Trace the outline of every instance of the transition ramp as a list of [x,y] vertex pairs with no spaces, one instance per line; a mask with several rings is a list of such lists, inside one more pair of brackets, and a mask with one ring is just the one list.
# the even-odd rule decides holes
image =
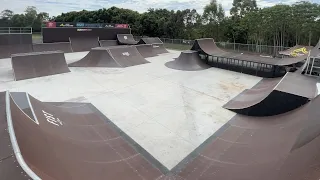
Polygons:
[[142,44],[138,45],[135,45],[135,46],[141,55],[145,58],[157,56],[157,53],[153,50],[153,46],[150,44]]
[[165,65],[170,68],[179,70],[192,71],[203,70],[211,67],[205,63],[200,57],[198,52],[196,51],[189,50],[181,52],[180,56],[173,61],[167,62]]
[[120,47],[112,47],[108,48],[108,50],[110,54],[114,59],[115,61],[121,65],[121,67],[126,67],[138,65],[142,64],[149,63],[139,52],[135,46],[127,46],[123,47],[119,46]]
[[147,38],[141,38],[139,42],[139,44],[162,44],[163,42],[157,37],[149,37]]
[[224,105],[223,107],[237,113],[246,115],[251,116],[270,116],[285,113],[295,109],[307,103],[317,95],[316,79],[311,77],[307,77],[297,73],[287,73],[279,82],[275,81],[271,81],[267,83],[269,85],[259,88],[247,89]]
[[99,43],[101,47],[118,46],[118,44],[117,40],[100,40]]
[[63,51],[65,53],[69,53],[73,52],[71,46],[70,42],[62,42],[58,43],[43,43],[33,44],[33,51],[36,52],[53,51]]
[[39,77],[70,72],[65,59],[64,54],[62,51],[49,51],[45,52],[27,53],[19,54],[15,54],[11,55],[12,67],[14,71],[15,80],[21,80]]
[[138,44],[138,41],[135,41],[132,34],[117,34],[117,38],[118,44],[123,45],[134,45]]
[[107,48],[103,48],[99,47],[97,48],[92,48],[88,54],[83,58],[80,60],[75,62],[68,65],[70,67],[122,67],[111,55],[108,49]]
[[154,43],[153,45],[152,43],[153,51],[154,53],[159,54],[168,53],[168,52],[165,47],[164,44],[160,43],[158,44]]
[[91,49],[92,48],[101,46],[99,44],[99,42],[98,37],[70,37],[69,40],[70,41],[73,52],[90,51]]

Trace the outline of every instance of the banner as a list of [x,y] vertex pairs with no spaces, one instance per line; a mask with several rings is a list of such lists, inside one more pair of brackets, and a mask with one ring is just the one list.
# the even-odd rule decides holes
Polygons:
[[116,24],[115,27],[118,28],[129,28],[129,25],[127,24]]
[[51,28],[55,28],[56,26],[56,22],[46,22],[46,27]]
[[103,28],[114,27],[115,25],[111,23],[86,23],[78,22],[77,24],[76,22],[76,27],[88,27]]

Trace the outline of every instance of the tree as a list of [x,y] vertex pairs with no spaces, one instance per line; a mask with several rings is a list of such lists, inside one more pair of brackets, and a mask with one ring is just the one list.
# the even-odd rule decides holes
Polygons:
[[14,13],[13,11],[6,9],[7,10],[3,10],[0,14],[1,19],[4,19],[9,20],[13,17]]
[[256,0],[233,0],[233,7],[230,9],[230,13],[232,16],[243,17],[250,12],[257,10],[257,5]]

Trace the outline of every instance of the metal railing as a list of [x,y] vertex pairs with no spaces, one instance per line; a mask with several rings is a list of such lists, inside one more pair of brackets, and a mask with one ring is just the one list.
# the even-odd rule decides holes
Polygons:
[[[280,56],[278,52],[281,51],[285,50],[290,48],[291,47],[277,46],[260,45],[254,44],[243,44],[239,43],[221,42],[216,42],[217,46],[220,48],[233,51],[240,52],[249,52],[262,54],[276,56]],[[191,46],[194,42],[194,40],[178,39],[160,38],[163,43],[170,44],[178,44]],[[137,40],[140,40],[141,36],[135,36],[136,41]]]
[[32,34],[32,27],[0,27],[0,34]]

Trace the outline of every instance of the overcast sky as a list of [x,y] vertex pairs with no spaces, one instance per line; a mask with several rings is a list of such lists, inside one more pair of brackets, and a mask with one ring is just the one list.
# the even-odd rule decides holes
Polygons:
[[[48,12],[50,16],[55,16],[60,14],[63,12],[86,10],[95,10],[103,8],[108,8],[113,6],[135,10],[139,12],[145,12],[149,8],[164,8],[172,10],[192,9],[196,9],[198,13],[203,13],[203,7],[211,1],[209,0],[0,0],[1,2],[0,11],[7,9],[14,11],[14,13],[22,13],[27,6],[33,6],[37,7],[38,11],[43,12]],[[278,3],[291,4],[298,1],[296,0],[257,0],[258,7],[265,7],[272,6]],[[222,4],[228,16],[229,10],[232,6],[233,0],[218,0],[218,2]],[[320,0],[308,0],[311,2],[316,3],[320,3]]]

